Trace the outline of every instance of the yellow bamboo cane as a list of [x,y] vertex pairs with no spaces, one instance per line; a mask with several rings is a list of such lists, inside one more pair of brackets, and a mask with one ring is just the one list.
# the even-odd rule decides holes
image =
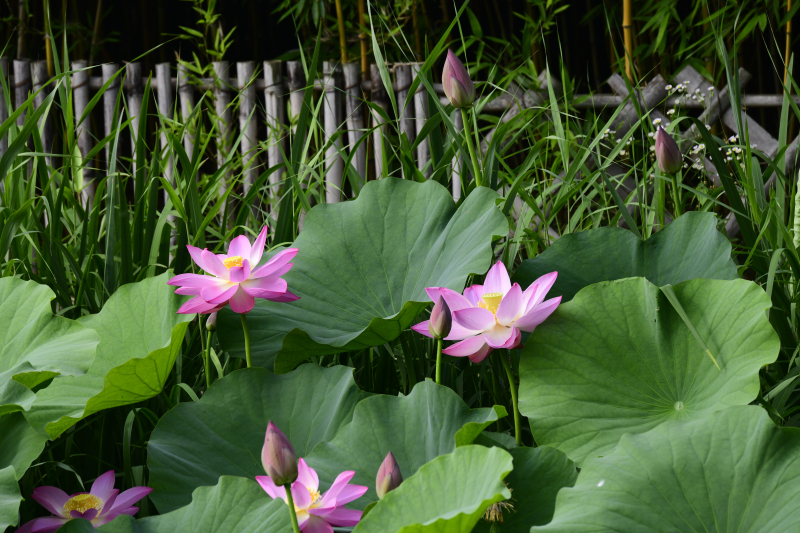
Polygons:
[[623,27],[626,67],[626,74],[629,80],[633,83],[633,74],[632,55],[633,51],[632,38],[632,0],[623,0]]
[[361,53],[361,61],[362,79],[367,79],[369,70],[368,61],[368,50],[367,46],[366,33],[363,29],[365,26],[365,0],[359,0],[358,4],[359,16],[359,24],[362,29],[359,36],[360,37]]
[[343,13],[341,4],[341,0],[335,0],[337,16],[339,35],[340,44],[341,52],[341,61],[344,65],[347,61],[346,38],[345,31]]
[[[784,58],[785,65],[784,74],[783,80],[784,86],[788,83],[788,68],[791,51],[792,18],[787,21],[786,28],[785,57]],[[787,0],[787,14],[791,11],[792,4],[792,0]]]

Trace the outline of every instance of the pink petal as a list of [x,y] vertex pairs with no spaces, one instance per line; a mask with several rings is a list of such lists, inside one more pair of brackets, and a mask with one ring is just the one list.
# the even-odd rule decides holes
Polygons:
[[349,484],[343,487],[336,497],[337,505],[342,506],[363,496],[367,491],[369,487],[358,485],[349,485]]
[[440,295],[444,298],[452,313],[453,312],[464,309],[473,307],[473,304],[463,295],[455,291],[442,287],[444,288],[440,288]]
[[229,271],[229,280],[234,283],[240,283],[246,281],[250,277],[251,273],[251,268],[250,263],[248,259],[244,259],[242,267],[232,267]]
[[225,283],[224,279],[198,274],[189,273],[185,274],[181,274],[173,277],[168,281],[168,285],[188,287],[201,287],[212,286],[218,284]]
[[333,533],[332,527],[322,518],[314,516],[310,516],[308,521],[302,529],[302,533]]
[[510,348],[516,336],[516,328],[497,325],[496,327],[489,331],[484,333],[483,337],[486,343],[491,347],[496,349],[503,348]]
[[511,286],[510,280],[505,265],[499,260],[488,272],[483,286],[484,294],[489,293],[500,293],[504,295],[510,290]]
[[489,310],[477,307],[466,308],[453,312],[453,318],[454,322],[466,329],[475,332],[481,332],[491,330],[496,324],[495,315]]
[[[331,487],[325,493],[322,499],[324,500],[327,498],[336,498],[344,487],[348,484],[355,474],[355,471],[344,471],[338,475]],[[341,502],[343,504],[347,502]]]
[[301,481],[297,480],[291,486],[291,491],[295,507],[302,509],[307,509],[313,502],[311,495],[308,489]]
[[504,326],[510,326],[516,318],[522,314],[523,310],[523,297],[521,287],[515,282],[509,291],[503,298],[497,310],[496,314],[497,322]]
[[202,256],[202,250],[196,247],[187,244],[187,248],[193,260],[201,269],[205,271],[210,271],[206,267],[206,263]]
[[231,298],[229,302],[231,306],[231,310],[237,313],[248,313],[253,309],[255,301],[254,297],[248,294],[240,287]]
[[94,520],[97,516],[98,510],[94,508],[91,508],[83,513],[74,510],[69,512],[72,518],[82,518],[90,521]]
[[133,507],[121,508],[113,509],[107,513],[102,514],[93,520],[92,524],[96,528],[110,522],[119,516],[124,515],[134,516],[138,512],[139,508],[134,506]]
[[536,285],[537,287],[526,306],[526,312],[531,310],[533,307],[537,306],[543,302],[545,297],[557,279],[557,271],[552,272],[542,276],[532,283],[532,285]]
[[52,533],[56,531],[64,524],[71,519],[60,517],[53,517],[47,517],[37,518],[28,522],[16,531],[16,533]]
[[253,244],[249,258],[250,262],[252,266],[257,266],[260,261],[262,257],[265,245],[267,234],[268,228],[265,224]]
[[514,326],[526,332],[532,332],[536,326],[540,324],[553,313],[561,302],[562,297],[558,295],[558,297],[547,300],[518,319],[514,322]]
[[285,294],[275,297],[263,297],[269,300],[275,302],[291,302],[296,301],[300,299],[300,297],[294,294],[287,290]]
[[318,476],[314,469],[308,466],[304,459],[300,458],[298,461],[298,476],[297,480],[301,482],[306,487],[315,491],[319,489],[319,481]]
[[220,310],[225,305],[219,306],[206,302],[202,297],[198,296],[191,299],[182,305],[177,312],[179,314],[206,314]]
[[320,502],[312,508],[308,508],[307,512],[311,515],[322,517],[325,517],[335,510],[337,505],[337,500],[334,498],[330,498],[329,500],[324,502]]
[[111,507],[112,510],[126,508],[131,506],[148,495],[154,489],[147,487],[134,487],[119,494]]
[[227,253],[228,256],[238,256],[243,258],[250,258],[251,254],[251,245],[249,240],[245,235],[240,235],[232,240]]
[[428,328],[429,320],[427,320],[412,326],[411,325],[411,329],[416,332],[428,337],[432,337],[430,333]]
[[271,498],[275,499],[279,497],[287,501],[285,490],[285,488],[276,486],[275,484],[269,476],[256,476],[255,479],[259,484]]
[[115,479],[115,475],[113,470],[109,470],[97,478],[92,485],[90,493],[100,498],[104,502],[108,499],[114,489]]
[[238,289],[239,285],[231,282],[221,285],[202,288],[200,297],[210,304],[218,305],[226,302],[235,294]]
[[484,286],[475,284],[464,289],[464,295],[466,299],[470,302],[472,306],[477,306],[483,294],[489,291],[484,291]]
[[272,274],[292,260],[299,250],[296,248],[290,248],[277,253],[266,263],[260,267],[256,268],[250,276],[254,278],[259,277],[264,277]]
[[228,281],[229,275],[229,271],[217,256],[207,250],[203,250],[201,253],[201,258],[205,266],[202,268],[213,275]]
[[325,520],[334,526],[343,527],[355,526],[360,520],[362,515],[362,511],[347,509],[339,507],[334,511],[325,516]]
[[427,287],[425,290],[428,296],[432,302],[436,303],[441,295],[441,291],[440,287]]
[[285,293],[287,289],[287,283],[284,279],[278,278],[267,277],[263,278],[252,278],[245,281],[241,284],[241,288],[248,294],[255,297],[267,298],[272,296],[274,297],[279,296]]
[[44,486],[35,488],[31,497],[52,513],[60,516],[63,510],[64,504],[69,500],[70,496],[59,488],[51,486]]
[[493,350],[491,347],[486,344],[480,350],[468,356],[471,362],[478,364],[482,362]]
[[462,341],[452,345],[442,351],[443,353],[455,357],[467,357],[480,351],[486,347],[486,344],[481,334],[477,336],[468,338]]

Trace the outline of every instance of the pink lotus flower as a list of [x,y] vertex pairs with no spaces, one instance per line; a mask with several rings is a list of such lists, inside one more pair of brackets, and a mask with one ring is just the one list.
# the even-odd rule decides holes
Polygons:
[[[463,295],[446,288],[432,287],[425,289],[434,303],[442,296],[453,313],[453,326],[446,340],[462,340],[443,350],[445,354],[457,357],[468,357],[475,363],[479,363],[489,355],[493,349],[518,347],[521,339],[521,331],[531,332],[551,314],[561,302],[561,296],[544,301],[545,297],[557,278],[557,272],[546,274],[535,281],[523,292],[517,283],[511,284],[506,268],[502,262],[497,262],[488,272],[484,285],[473,285],[465,289]],[[411,326],[414,331],[430,337],[427,321]]]
[[95,528],[104,525],[120,515],[135,515],[138,509],[134,504],[149,494],[153,489],[146,487],[134,487],[120,494],[118,489],[114,489],[115,475],[113,469],[98,477],[93,484],[89,493],[77,493],[70,496],[60,489],[52,486],[36,487],[31,497],[56,516],[37,518],[28,522],[19,529],[16,533],[53,533],[71,519],[82,518],[89,520]]
[[[332,526],[343,527],[355,526],[360,520],[362,512],[357,510],[345,509],[344,505],[359,498],[369,489],[365,486],[349,485],[355,471],[346,471],[340,474],[326,493],[320,495],[318,475],[301,457],[298,466],[298,478],[291,486],[292,496],[300,530],[306,533],[333,533]],[[288,503],[285,487],[277,486],[269,476],[256,476],[256,480],[272,499],[280,497]]]
[[298,252],[297,248],[286,249],[278,253],[262,266],[255,268],[261,260],[266,240],[267,227],[265,226],[252,246],[246,236],[239,236],[233,239],[226,254],[217,254],[191,246],[186,246],[194,262],[210,276],[198,274],[180,274],[170,279],[168,285],[179,286],[175,294],[196,296],[183,305],[177,312],[183,314],[206,314],[219,311],[229,303],[235,313],[247,313],[253,309],[256,297],[278,302],[291,302],[300,298],[287,290],[287,282],[280,277],[287,273],[293,265],[290,261]]

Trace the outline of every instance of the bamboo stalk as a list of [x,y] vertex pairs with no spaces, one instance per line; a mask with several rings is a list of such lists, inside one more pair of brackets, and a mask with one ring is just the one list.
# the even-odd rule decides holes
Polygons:
[[337,15],[337,21],[340,45],[341,55],[341,63],[344,64],[348,61],[347,55],[346,40],[343,12],[341,2],[341,0],[335,0],[335,3]]
[[[125,90],[127,95],[127,105],[131,120],[130,134],[131,142],[132,166],[133,175],[136,176],[137,168],[137,141],[141,116],[142,100],[143,96],[141,63],[137,62],[126,64]],[[134,188],[136,181],[134,178]],[[133,192],[137,192],[135,188]]]
[[[104,135],[106,138],[110,135],[116,124],[115,107],[120,87],[120,80],[117,76],[103,94]],[[119,68],[117,64],[112,63],[102,65],[102,76],[104,85],[118,72]],[[111,168],[110,153],[110,143],[106,143],[104,149],[107,172]]]
[[366,180],[366,142],[362,142],[357,149],[355,147],[365,134],[364,113],[364,107],[361,101],[362,96],[359,63],[348,63],[343,66],[344,71],[347,126],[348,131],[349,151],[357,151],[351,160],[360,180],[359,186],[363,185]]
[[[169,63],[160,63],[156,65],[157,93],[158,113],[167,121],[171,121],[174,119],[173,104],[173,95]],[[171,152],[168,147],[168,139],[165,131],[166,125],[159,124],[160,136],[160,142],[162,154],[165,150],[170,154],[164,171],[164,176],[170,183],[174,185],[174,164]],[[168,198],[166,191],[164,191],[165,202]]]
[[[409,89],[412,82],[411,67],[407,64],[396,66],[395,70],[397,86],[397,93],[400,118],[400,133],[405,133],[408,139],[409,145],[413,145],[416,138],[416,129],[414,117],[415,110],[413,100],[413,98],[409,99]],[[402,176],[406,179],[410,179],[410,176]]]
[[[222,61],[218,62],[212,62],[216,80],[214,91],[216,119],[218,124],[217,131],[217,148],[216,161],[219,169],[223,166],[230,150],[230,143],[232,131],[231,111],[229,107],[231,97],[230,94],[229,65],[227,61]],[[229,186],[232,176],[232,172],[229,168],[222,179],[222,185],[219,191],[220,197],[224,194]]]
[[[373,151],[375,174],[375,179],[381,179],[385,174],[386,169],[384,168],[383,163],[385,152],[383,140],[385,119],[376,109],[371,109],[371,113],[373,121]],[[373,63],[370,68],[372,82],[371,101],[382,109],[386,113],[389,107],[389,101],[388,94],[382,82],[378,66]]]
[[[30,61],[27,59],[14,60],[13,65],[15,77],[14,91],[15,95],[15,105],[17,109],[22,106],[27,99],[31,88],[31,72]],[[27,110],[17,117],[16,124],[23,127]]]
[[295,125],[292,128],[292,132],[296,131],[296,122],[301,112],[303,103],[303,90],[305,83],[305,76],[301,62],[297,61],[287,61],[287,68],[288,86],[290,94],[290,108],[291,116],[290,118]]
[[[786,86],[788,82],[788,74],[789,76],[788,68],[791,52],[792,19],[791,21],[791,17],[787,22],[786,27],[786,34],[785,49],[784,64],[785,64],[783,80],[784,86]],[[787,0],[787,14],[791,11],[792,4],[792,0]]]
[[[428,118],[428,95],[424,84],[420,83],[414,95],[415,119],[416,130],[414,132],[418,138]],[[431,174],[431,168],[428,164],[430,160],[430,148],[428,139],[427,138],[420,142],[417,148],[417,166],[420,171],[424,171],[425,178],[429,178]],[[412,65],[414,77],[420,76],[421,63]]]
[[[283,125],[285,121],[285,106],[282,85],[282,61],[266,61],[263,63],[265,87],[264,91],[267,129],[267,156],[268,166],[272,167],[281,164],[284,160],[282,151],[285,147],[285,139],[283,135]],[[274,200],[280,197],[278,186],[281,180],[281,174],[277,171],[270,174],[270,198]],[[278,203],[273,201],[272,212],[274,218],[277,213]]]
[[418,20],[417,13],[417,0],[412,0],[411,8],[412,14],[412,22],[414,34],[415,42],[415,46],[414,50],[415,56],[415,60],[420,59],[422,51],[421,39]]
[[78,148],[82,159],[81,163],[83,180],[81,194],[85,206],[89,207],[94,199],[96,185],[93,179],[94,171],[93,164],[87,157],[91,151],[93,143],[91,121],[89,114],[82,120],[90,99],[89,92],[89,71],[87,70],[88,62],[84,60],[77,60],[72,63],[72,70],[76,72],[72,76],[72,84],[74,108],[75,129]]
[[19,22],[17,40],[17,60],[21,59],[26,55],[25,42],[25,36],[27,24],[27,18],[25,6],[27,1],[23,0],[18,0],[18,16]]
[[359,23],[361,30],[359,34],[361,50],[361,63],[362,79],[367,79],[369,74],[368,55],[367,38],[365,28],[365,0],[358,0]]
[[623,0],[623,27],[625,54],[625,62],[626,74],[630,82],[634,83],[633,74],[632,55],[633,51],[632,38],[632,0]]
[[326,203],[335,203],[340,202],[343,182],[343,161],[339,153],[342,148],[342,140],[340,136],[333,140],[336,135],[341,122],[339,110],[340,106],[340,84],[338,80],[339,70],[334,62],[325,61],[323,66],[324,90],[323,94],[324,134],[324,142],[327,147],[325,151],[325,181]]
[[52,38],[51,30],[49,12],[49,5],[48,0],[43,0],[43,4],[45,39],[46,59],[47,73],[50,78],[54,75],[54,70],[52,49],[51,36]]
[[[195,107],[194,91],[189,76],[189,71],[186,64],[179,62],[178,65],[176,83],[180,104],[182,121],[186,124],[183,142],[184,148],[189,158],[192,158],[197,134],[198,115],[196,114],[191,123],[188,123]],[[196,180],[200,178],[198,173]]]
[[[47,89],[39,91],[42,87],[49,79],[47,61],[37,61],[32,65],[31,72],[33,79],[33,91],[36,95],[34,99],[34,104],[36,109],[42,106],[49,92]],[[39,120],[39,126],[41,130],[41,141],[44,151],[48,154],[52,152],[53,131],[52,126],[51,112],[46,116],[42,116]],[[46,163],[49,168],[53,167],[52,154],[45,157]]]
[[243,184],[245,195],[255,182],[257,175],[257,160],[255,151],[258,145],[258,116],[254,113],[256,98],[255,84],[250,82],[254,81],[255,65],[251,60],[244,62],[237,62],[237,72],[238,84],[241,89],[239,95],[239,121],[240,131],[244,132],[240,143],[244,180]]

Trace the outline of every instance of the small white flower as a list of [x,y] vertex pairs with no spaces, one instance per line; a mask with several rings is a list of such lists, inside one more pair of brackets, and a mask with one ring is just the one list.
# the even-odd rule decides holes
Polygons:
[[697,89],[696,88],[695,93],[699,95],[701,93],[700,89]]
[[751,149],[753,149],[757,148],[757,144],[753,143],[755,144],[751,144]]
[[691,98],[693,100],[697,100],[697,97],[694,95],[692,95]]
[[604,484],[605,480],[600,480],[600,481],[597,485],[598,487],[602,487]]
[[623,140],[619,138],[617,140],[616,138],[616,143],[619,143]]
[[688,86],[690,83],[690,81],[685,81],[682,83],[686,86]]
[[655,133],[653,132],[649,132],[648,135],[648,137],[652,138],[653,136],[654,138]]
[[674,108],[669,110],[668,109],[667,114],[668,116],[672,116],[675,112],[675,110]]
[[728,138],[728,142],[730,143],[734,143],[737,139],[737,136],[732,136]]
[[706,129],[710,131],[711,127],[711,125],[707,125],[709,124],[705,125]]
[[669,91],[673,89],[673,86],[670,84],[668,84],[665,88],[665,90]]
[[625,156],[627,155],[627,151],[625,150],[620,150],[619,155],[624,157]]
[[653,120],[653,125],[656,126],[660,125],[662,121],[660,118],[657,118]]
[[650,151],[655,151],[655,147],[654,145],[649,147]]
[[710,86],[708,89],[709,92],[713,92],[715,89],[715,87],[714,86]]

